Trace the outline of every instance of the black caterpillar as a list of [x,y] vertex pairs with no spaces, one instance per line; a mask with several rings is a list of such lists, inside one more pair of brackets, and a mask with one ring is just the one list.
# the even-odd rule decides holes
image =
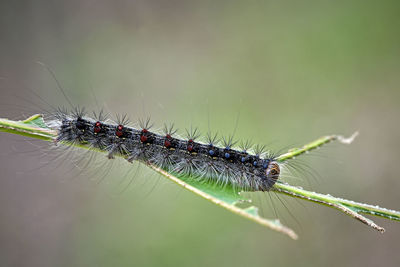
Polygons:
[[107,123],[101,113],[94,119],[85,116],[83,111],[78,111],[70,115],[64,111],[57,114],[57,120],[53,121],[58,132],[57,142],[63,142],[83,144],[87,145],[91,148],[107,152],[110,159],[119,154],[130,162],[135,160],[155,165],[172,173],[189,175],[195,178],[223,185],[229,185],[244,191],[269,191],[279,178],[280,170],[278,163],[272,155],[263,156],[263,147],[255,147],[255,154],[249,152],[251,146],[246,142],[240,150],[233,148],[234,143],[231,138],[223,139],[223,146],[218,146],[217,136],[208,135],[206,144],[194,141],[199,137],[197,130],[187,132],[187,139],[183,140],[173,136],[176,132],[173,127],[165,127],[163,135],[149,131],[150,127],[149,120],[140,123],[141,130],[125,126],[127,122],[124,116],[117,124]]

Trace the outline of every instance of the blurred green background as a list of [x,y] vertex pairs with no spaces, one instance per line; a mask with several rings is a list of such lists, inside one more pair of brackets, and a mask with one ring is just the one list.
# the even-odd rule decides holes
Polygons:
[[[309,189],[399,210],[400,81],[400,6],[398,1],[93,1],[0,1],[0,63],[1,117],[18,118],[49,108],[36,94],[53,106],[68,106],[50,74],[35,62],[40,61],[50,66],[72,101],[90,110],[103,105],[111,114],[127,113],[132,122],[150,115],[157,127],[173,121],[183,131],[184,127],[197,126],[204,133],[209,128],[229,136],[235,127],[236,116],[240,113],[236,137],[278,149],[302,144],[326,134],[350,134],[358,129],[361,136],[350,146],[330,145],[304,158],[304,164],[313,170],[285,180]],[[383,235],[332,209],[283,197],[260,195],[255,197],[263,203],[263,212],[269,218],[277,217],[300,234],[300,240],[296,241],[232,214],[188,192],[147,169],[116,160],[110,163],[100,157],[86,166],[82,155],[74,159],[70,154],[60,157],[44,143],[2,133],[0,137],[1,152],[0,195],[0,266],[355,266],[398,266],[400,259],[399,248],[400,224],[376,218],[388,231]]]

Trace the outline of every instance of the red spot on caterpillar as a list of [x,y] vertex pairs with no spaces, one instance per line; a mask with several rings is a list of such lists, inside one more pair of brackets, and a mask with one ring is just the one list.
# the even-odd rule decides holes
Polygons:
[[140,141],[143,143],[147,142],[148,138],[146,134],[148,133],[148,130],[146,129],[142,129],[141,133],[142,133],[140,137]]
[[169,140],[165,140],[164,145],[167,149],[168,148],[171,146],[171,142]]
[[99,133],[101,130],[101,122],[97,121],[95,124],[94,131],[95,133]]
[[166,136],[166,140],[164,141],[164,145],[167,149],[168,148],[171,146],[171,141],[170,141],[172,138],[170,134],[167,134]]
[[193,140],[191,139],[188,140],[187,150],[190,152],[194,151],[193,150]]
[[123,128],[125,128],[121,125],[118,125],[117,127],[116,134],[119,138],[120,137],[123,135]]

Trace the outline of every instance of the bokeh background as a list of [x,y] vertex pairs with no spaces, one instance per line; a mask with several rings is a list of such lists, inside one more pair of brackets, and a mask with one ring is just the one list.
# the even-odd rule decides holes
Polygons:
[[[132,122],[150,115],[156,126],[172,121],[181,129],[197,125],[203,134],[208,128],[228,135],[233,132],[238,118],[236,137],[267,145],[273,149],[300,145],[326,134],[350,134],[357,129],[361,134],[351,146],[331,144],[304,158],[303,164],[313,171],[299,170],[298,179],[288,179],[291,183],[322,192],[399,210],[400,80],[400,6],[397,1],[91,1],[0,1],[0,63],[1,117],[18,118],[55,106],[69,106],[52,77],[37,61],[44,62],[53,70],[71,101],[92,110],[101,105],[114,114],[127,113]],[[83,165],[85,155],[72,159],[69,154],[60,156],[44,142],[0,133],[0,266],[360,266],[398,266],[400,259],[399,248],[400,224],[376,218],[388,231],[383,235],[332,209],[282,196],[260,196],[264,214],[269,218],[277,217],[300,234],[300,240],[296,241],[232,214],[188,192],[147,169],[118,160],[109,163],[102,157]]]

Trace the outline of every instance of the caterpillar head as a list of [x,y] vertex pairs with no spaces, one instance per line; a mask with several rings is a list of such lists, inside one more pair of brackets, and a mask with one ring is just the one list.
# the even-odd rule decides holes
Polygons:
[[280,168],[277,162],[270,162],[266,170],[266,175],[268,180],[274,180],[276,183],[276,181],[279,177],[280,173]]
[[271,161],[268,165],[267,169],[265,171],[266,178],[265,181],[265,187],[263,191],[268,191],[271,189],[278,179],[280,174],[280,168],[277,162],[273,161]]

